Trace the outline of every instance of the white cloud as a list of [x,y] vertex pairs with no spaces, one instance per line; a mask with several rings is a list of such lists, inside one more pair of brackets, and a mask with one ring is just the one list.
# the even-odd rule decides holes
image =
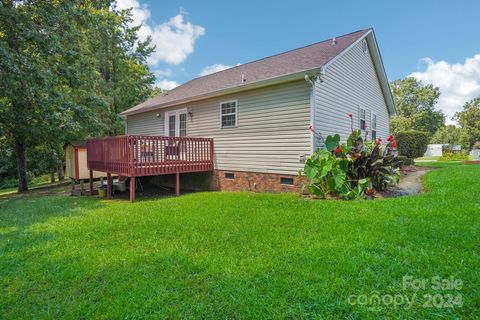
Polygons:
[[183,10],[180,10],[180,13],[163,23],[155,25],[149,23],[151,13],[147,5],[141,4],[139,0],[118,0],[117,5],[117,9],[123,9],[132,8],[133,26],[142,25],[138,34],[140,40],[145,40],[149,35],[152,39],[152,44],[156,45],[156,50],[150,57],[148,62],[152,65],[156,65],[160,62],[165,62],[177,65],[183,62],[194,50],[195,41],[201,36],[205,35],[205,29],[201,26],[192,24],[184,19],[187,13]]
[[[199,75],[202,76],[203,76],[217,72],[227,69],[232,68],[233,66],[221,64],[212,64],[214,65],[210,65],[203,68]],[[238,63],[237,66],[239,65]]]
[[160,88],[163,90],[170,90],[174,88],[179,86],[179,84],[175,81],[164,79],[156,82],[155,81],[155,86]]
[[166,69],[162,70],[158,69],[153,71],[156,76],[157,77],[162,78],[166,77],[170,77],[173,73],[171,69]]
[[471,58],[467,58],[463,63],[450,64],[445,61],[440,61],[436,62],[429,58],[425,58],[421,60],[426,66],[426,70],[422,72],[415,72],[409,75],[427,84],[431,84],[435,86],[439,87],[441,93],[437,107],[443,111],[447,116],[447,122],[451,123],[451,118],[457,111],[461,111],[464,104],[474,98],[480,96],[480,54],[476,54]]
[[150,9],[149,11],[148,5],[144,4],[143,5],[137,0],[117,0],[117,9],[122,10],[131,8],[132,10],[132,17],[133,21],[132,25],[137,26],[146,23],[147,21],[151,16]]

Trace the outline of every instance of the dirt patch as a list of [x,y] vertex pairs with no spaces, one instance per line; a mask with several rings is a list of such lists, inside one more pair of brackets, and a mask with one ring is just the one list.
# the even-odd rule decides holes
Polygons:
[[383,198],[392,197],[397,197],[417,194],[422,193],[424,189],[422,179],[425,173],[433,169],[434,168],[429,167],[425,167],[409,166],[401,169],[401,175],[399,184],[394,189],[387,192],[383,192],[378,195]]
[[480,160],[472,160],[470,161],[464,161],[465,164],[480,164]]

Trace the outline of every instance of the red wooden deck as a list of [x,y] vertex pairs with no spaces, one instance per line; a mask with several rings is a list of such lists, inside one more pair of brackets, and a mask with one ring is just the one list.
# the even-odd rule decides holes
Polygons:
[[[111,198],[111,181],[110,174],[130,177],[130,198],[133,202],[135,198],[135,177],[173,174],[177,175],[177,183],[176,190],[179,194],[179,173],[213,171],[213,138],[185,137],[144,136],[130,135],[87,140],[87,165],[90,172],[95,171],[106,172],[108,181],[107,195]],[[92,190],[92,181],[90,185]]]

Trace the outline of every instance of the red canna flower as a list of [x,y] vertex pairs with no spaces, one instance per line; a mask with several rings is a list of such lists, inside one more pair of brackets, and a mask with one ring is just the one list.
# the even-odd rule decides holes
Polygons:
[[383,139],[379,138],[377,140],[377,144],[381,144],[382,140]]
[[342,151],[340,147],[337,147],[335,150],[336,153],[341,153]]
[[396,140],[395,142],[394,140],[391,144],[392,148],[396,148],[397,146]]
[[354,117],[353,116],[352,113],[349,113],[348,116],[350,118]]
[[391,135],[390,135],[387,140],[387,141],[392,142],[394,139],[395,138]]

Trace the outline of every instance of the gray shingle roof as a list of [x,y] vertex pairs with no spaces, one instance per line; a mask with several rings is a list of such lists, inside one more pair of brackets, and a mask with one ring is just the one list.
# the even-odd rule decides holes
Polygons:
[[[243,86],[243,85],[284,76],[321,67],[339,54],[371,30],[365,29],[341,36],[336,38],[336,45],[332,45],[332,39],[327,40],[296,49],[247,63],[225,70],[201,77],[193,79],[169,91],[167,95],[160,95],[144,102],[122,113],[124,115],[133,114],[151,110],[164,106],[171,105],[178,101],[186,99],[192,99],[203,96],[210,93]],[[242,75],[244,75],[246,82],[241,83]]]

